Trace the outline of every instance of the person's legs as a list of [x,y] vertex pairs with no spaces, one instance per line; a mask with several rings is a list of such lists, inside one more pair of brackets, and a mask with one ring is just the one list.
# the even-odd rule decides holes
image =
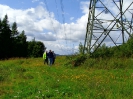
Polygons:
[[48,65],[50,65],[50,58],[48,58]]
[[45,58],[44,60],[44,65],[45,63]]
[[48,66],[48,58],[46,58],[46,62]]
[[53,65],[55,61],[55,58],[53,58]]
[[50,64],[51,66],[53,62],[53,58],[50,58]]

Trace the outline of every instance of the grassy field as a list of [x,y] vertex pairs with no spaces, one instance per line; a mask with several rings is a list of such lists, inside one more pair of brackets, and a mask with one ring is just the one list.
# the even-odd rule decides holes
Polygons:
[[92,59],[88,59],[82,66],[74,67],[70,63],[68,66],[64,65],[67,61],[65,57],[61,56],[56,59],[55,65],[51,66],[45,65],[44,66],[42,58],[19,59],[13,59],[2,61],[0,61],[0,99],[49,99],[47,98],[54,99],[133,99],[133,60],[131,59],[98,59],[100,60]]

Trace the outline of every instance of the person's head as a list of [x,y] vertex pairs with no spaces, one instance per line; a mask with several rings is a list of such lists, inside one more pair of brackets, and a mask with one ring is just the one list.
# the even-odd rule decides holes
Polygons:
[[51,50],[48,51],[51,52]]

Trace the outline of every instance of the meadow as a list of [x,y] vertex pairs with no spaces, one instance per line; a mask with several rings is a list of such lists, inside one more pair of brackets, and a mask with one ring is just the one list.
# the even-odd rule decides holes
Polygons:
[[[42,58],[30,58],[26,59],[20,58],[5,60],[1,60],[0,63],[0,99],[54,99],[133,99],[133,59],[131,58],[113,59],[115,58],[107,59],[88,59],[83,63],[79,66],[75,67],[73,63],[67,62],[71,60],[67,60],[65,56],[58,56],[56,59],[55,64],[51,66],[44,64]],[[68,63],[70,64],[65,64]]]

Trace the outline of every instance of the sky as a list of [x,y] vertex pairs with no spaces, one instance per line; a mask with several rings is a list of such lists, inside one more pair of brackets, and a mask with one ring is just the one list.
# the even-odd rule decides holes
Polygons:
[[[40,41],[44,43],[44,44],[47,49],[45,50],[51,50],[55,52],[57,54],[61,54],[63,55],[70,54],[74,53],[78,51],[78,47],[80,42],[84,45],[84,41],[86,32],[86,28],[88,20],[89,6],[89,0],[0,0],[0,18],[3,19],[3,18],[7,13],[10,25],[11,26],[13,22],[16,22],[18,27],[18,31],[21,32],[24,30],[27,37],[27,41],[31,41],[35,38],[36,41]],[[110,5],[110,0],[100,0],[102,1],[110,6],[110,8],[113,12],[113,14],[118,13],[118,10],[115,9],[114,5]],[[133,1],[131,0],[124,0],[126,1],[124,5],[126,10],[128,5]],[[104,17],[108,19],[108,18],[112,18],[108,14],[104,14]],[[100,12],[100,10],[96,10],[96,13]],[[133,6],[130,7],[133,8]],[[129,13],[126,14],[129,15]]]

